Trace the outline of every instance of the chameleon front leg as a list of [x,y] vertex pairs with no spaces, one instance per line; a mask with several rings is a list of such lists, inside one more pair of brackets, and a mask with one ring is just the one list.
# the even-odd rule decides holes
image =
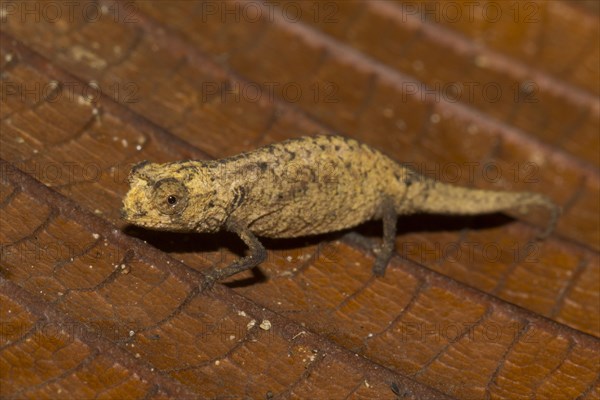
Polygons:
[[388,264],[393,254],[395,245],[396,228],[397,220],[397,214],[393,202],[390,198],[385,198],[382,204],[382,210],[383,232],[382,245],[378,254],[377,255],[372,271],[374,275],[380,277],[384,275]]
[[226,229],[238,235],[249,248],[250,253],[249,255],[238,259],[226,267],[222,268],[215,268],[206,275],[206,279],[203,288],[209,288],[216,282],[231,276],[248,269],[255,267],[266,259],[266,250],[255,235],[245,225],[230,219],[226,224]]

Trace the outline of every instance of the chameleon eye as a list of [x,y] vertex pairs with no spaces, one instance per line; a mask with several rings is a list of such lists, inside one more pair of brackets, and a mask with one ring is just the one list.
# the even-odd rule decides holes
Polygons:
[[187,190],[183,184],[174,178],[167,178],[157,182],[154,186],[154,194],[153,201],[156,207],[161,213],[169,215],[182,213],[186,209],[188,195]]

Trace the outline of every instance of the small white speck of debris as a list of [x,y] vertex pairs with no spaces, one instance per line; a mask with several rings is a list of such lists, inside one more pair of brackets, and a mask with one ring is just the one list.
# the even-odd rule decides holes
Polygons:
[[[73,257],[71,257],[71,262],[73,262]],[[32,266],[33,268],[33,265]]]
[[129,336],[132,336],[136,333],[132,330],[129,331]]
[[95,239],[97,239],[101,236],[97,233],[92,233],[92,237]]
[[366,379],[364,382],[365,387],[367,388],[371,388],[371,386]]
[[92,114],[96,116],[99,115],[99,111],[100,112],[98,108],[96,107],[95,106],[92,110]]
[[128,141],[126,139],[122,139],[121,142],[122,146],[125,148],[129,147],[128,146]]
[[235,335],[231,335],[228,337],[230,338],[228,339],[232,341],[235,340],[236,336],[235,338]]
[[33,149],[33,153],[36,154],[39,152],[37,149]]
[[372,338],[374,336],[373,333],[369,333],[367,336],[369,337],[367,338]]
[[138,144],[137,146],[136,144],[136,149],[137,151],[141,151],[142,147],[142,146]]
[[94,213],[98,215],[102,214],[102,211],[98,209],[96,209],[95,208]]
[[88,107],[91,103],[91,99],[80,95],[78,96],[77,97],[77,101],[79,105],[88,105]]
[[289,263],[290,262],[293,260],[293,257],[291,256],[287,256],[286,259]]
[[531,154],[531,159],[534,163],[539,165],[543,165],[546,163],[546,159],[543,153],[538,151],[534,151],[532,155]]
[[59,296],[63,296],[64,294],[64,293],[59,291],[58,293],[57,291],[57,295]]
[[89,265],[89,269],[93,269],[93,266],[91,265]]
[[248,322],[247,327],[248,330],[252,329],[255,325],[257,320],[253,319],[252,320]]
[[220,365],[220,360],[216,360],[215,363],[216,366]]
[[485,56],[481,55],[477,55],[479,56],[476,56],[474,62],[477,67],[484,68],[488,66],[489,64],[489,59]]
[[5,61],[7,62],[11,62],[13,59],[13,55],[10,53],[9,53],[5,55]]
[[302,331],[293,336],[292,340],[296,339],[299,336],[306,334],[306,331]]
[[126,267],[126,265],[125,264],[121,264],[120,267],[121,269],[125,269]]
[[247,314],[243,311],[238,311],[237,313],[238,315],[243,317],[247,317]]
[[135,356],[135,358],[139,358],[142,356],[138,353],[136,353]]
[[266,330],[270,330],[272,326],[271,322],[268,320],[263,320],[260,325],[259,325],[261,329]]
[[18,136],[20,137],[16,137],[15,140],[17,143],[21,144],[25,142],[25,141],[22,137]]
[[439,114],[435,113],[431,115],[430,120],[432,123],[436,124],[440,122],[441,118]]

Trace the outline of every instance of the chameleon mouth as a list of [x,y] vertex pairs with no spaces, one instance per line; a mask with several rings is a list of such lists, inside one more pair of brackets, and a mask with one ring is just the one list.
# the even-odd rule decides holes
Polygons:
[[142,218],[147,215],[147,211],[141,211],[132,213],[128,212],[126,208],[122,208],[120,211],[120,218],[126,221],[131,223],[136,222],[140,218]]

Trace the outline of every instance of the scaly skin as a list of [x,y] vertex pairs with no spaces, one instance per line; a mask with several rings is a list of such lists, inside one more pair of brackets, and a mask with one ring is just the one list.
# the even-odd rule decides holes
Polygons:
[[352,227],[368,220],[379,219],[384,220],[384,244],[375,264],[374,273],[382,275],[392,254],[397,216],[421,212],[468,215],[496,212],[516,208],[525,213],[529,206],[542,206],[551,209],[552,218],[544,237],[551,233],[558,215],[558,208],[547,198],[539,194],[526,192],[503,192],[456,187],[427,178],[398,163],[376,150],[355,140],[338,136],[316,136],[288,140],[225,159],[208,161],[182,161],[163,164],[141,163],[133,167],[129,177],[130,189],[124,199],[123,218],[130,223],[159,230],[191,232],[214,232],[224,229],[237,233],[250,248],[251,254],[210,275],[210,283],[259,264],[264,259],[265,251],[255,235],[276,238],[296,237],[330,232]]

